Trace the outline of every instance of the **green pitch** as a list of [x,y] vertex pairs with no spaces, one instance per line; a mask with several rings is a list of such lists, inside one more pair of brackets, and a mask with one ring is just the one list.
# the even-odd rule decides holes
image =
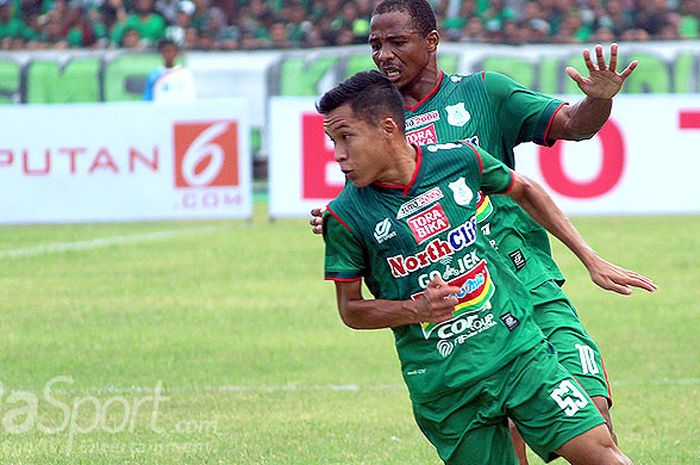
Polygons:
[[[4,464],[336,464],[438,464],[436,456],[414,425],[389,331],[355,332],[344,327],[336,313],[333,285],[322,281],[322,240],[311,235],[304,220],[266,221],[263,204],[258,204],[253,222],[167,223],[0,227],[0,250],[0,462]],[[700,216],[691,217],[587,218],[575,221],[585,236],[606,258],[652,276],[661,287],[656,295],[615,296],[597,289],[571,255],[555,244],[556,255],[569,280],[566,290],[579,309],[586,326],[601,346],[614,390],[614,421],[622,447],[637,464],[699,464],[700,346]]]

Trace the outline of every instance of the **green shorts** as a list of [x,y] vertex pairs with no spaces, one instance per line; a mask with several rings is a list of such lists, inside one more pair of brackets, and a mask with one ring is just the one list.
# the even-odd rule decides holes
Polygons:
[[556,458],[554,452],[571,439],[605,422],[591,400],[566,370],[559,364],[552,348],[547,342],[543,342],[511,362],[498,372],[469,387],[446,395],[430,402],[413,404],[414,416],[423,433],[436,448],[441,459],[448,465],[518,465],[507,420],[511,418],[530,448],[546,461]]
[[612,406],[612,398],[610,388],[600,352],[598,346],[585,330],[579,319],[575,309],[560,287],[553,281],[548,281],[530,290],[534,311],[534,320],[556,351],[559,362],[571,373],[591,397],[599,396],[608,399],[608,404]]

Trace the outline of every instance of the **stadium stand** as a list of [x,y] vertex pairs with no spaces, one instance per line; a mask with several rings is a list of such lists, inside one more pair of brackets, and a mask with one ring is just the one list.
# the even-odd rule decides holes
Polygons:
[[[187,50],[240,50],[304,48],[366,43],[370,15],[376,0],[37,0],[0,0],[0,49],[7,50],[86,48],[95,49],[118,48],[140,49],[153,48],[161,38],[171,38]],[[582,43],[593,42],[697,39],[700,35],[700,0],[433,0],[432,4],[438,16],[443,40],[449,41],[520,44],[525,43]]]

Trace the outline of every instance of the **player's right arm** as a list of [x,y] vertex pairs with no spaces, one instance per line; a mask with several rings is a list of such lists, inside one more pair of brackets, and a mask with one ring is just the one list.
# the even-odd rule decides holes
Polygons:
[[429,284],[421,297],[415,300],[401,300],[365,299],[362,294],[362,276],[367,269],[365,244],[353,233],[350,225],[345,221],[329,205],[323,217],[323,236],[326,244],[324,266],[325,279],[335,282],[338,309],[343,322],[348,326],[355,329],[372,329],[387,328],[423,322],[438,323],[452,318],[457,299],[450,296],[460,291],[459,287],[449,286],[438,277]]
[[361,290],[361,280],[335,283],[338,309],[342,320],[348,327],[356,329],[373,329],[388,328],[424,322],[439,323],[452,319],[457,300],[453,295],[460,291],[459,287],[449,286],[437,275],[429,284],[419,299],[413,300],[400,300],[364,299]]

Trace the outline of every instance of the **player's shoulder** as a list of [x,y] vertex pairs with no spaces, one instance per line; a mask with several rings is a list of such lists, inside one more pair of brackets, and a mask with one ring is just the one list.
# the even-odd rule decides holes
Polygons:
[[453,167],[451,168],[469,166],[474,159],[480,157],[475,145],[467,141],[456,141],[443,143],[429,144],[421,147],[425,162],[427,167]]
[[338,196],[331,201],[327,206],[326,210],[327,214],[334,218],[341,224],[349,229],[348,224],[352,222],[354,217],[357,213],[358,207],[361,203],[360,195],[360,190],[351,183],[348,183],[343,189]]
[[481,74],[482,72],[466,74],[459,74],[461,73],[446,75],[444,78],[446,87],[455,89],[466,90],[484,86],[483,85],[483,79]]

